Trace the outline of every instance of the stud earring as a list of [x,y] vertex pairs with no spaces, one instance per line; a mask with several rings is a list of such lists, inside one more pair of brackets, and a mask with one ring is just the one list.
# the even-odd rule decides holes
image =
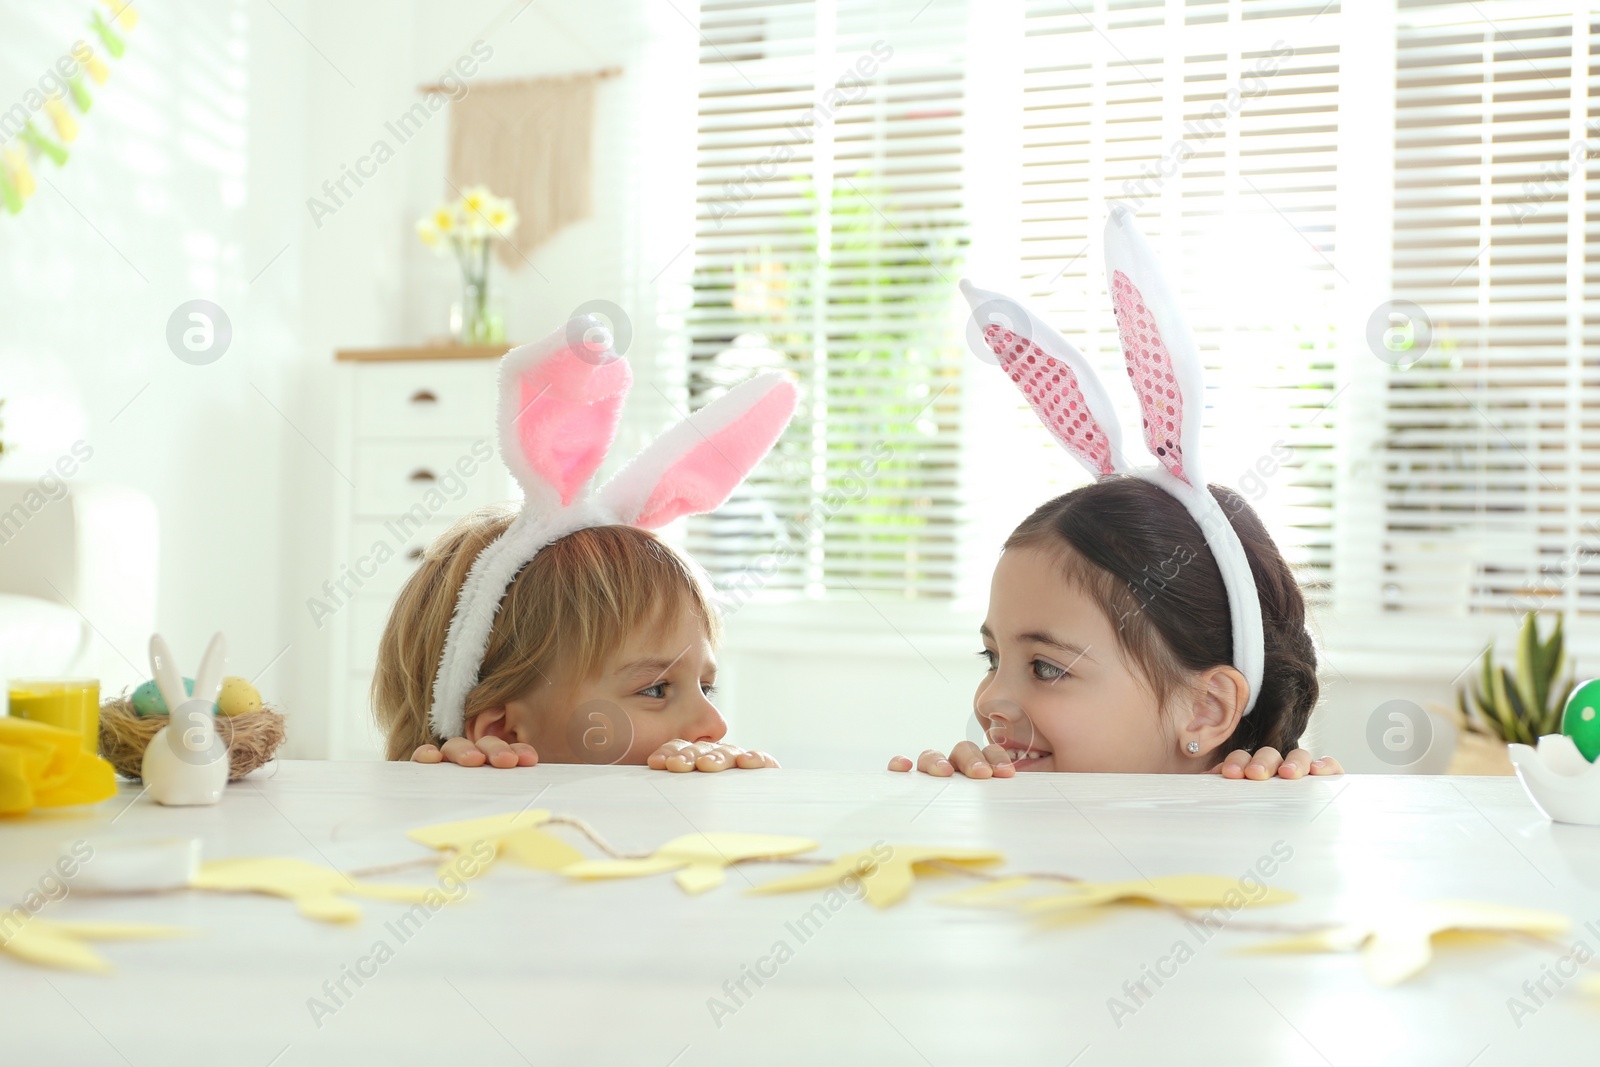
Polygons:
[[1188,753],[1192,755],[1198,754],[1200,747],[1199,742],[1191,740],[1187,744],[1186,748]]

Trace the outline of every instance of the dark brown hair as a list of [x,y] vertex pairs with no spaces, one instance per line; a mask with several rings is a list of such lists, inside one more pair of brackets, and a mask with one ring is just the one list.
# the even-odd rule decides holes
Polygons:
[[[1161,488],[1137,476],[1116,476],[1089,484],[1046,503],[1021,523],[1004,545],[1060,548],[1067,577],[1097,604],[1116,627],[1121,648],[1141,670],[1162,708],[1194,672],[1234,662],[1231,617],[1220,571],[1200,529],[1183,504]],[[1271,746],[1284,753],[1296,746],[1319,696],[1315,647],[1306,625],[1305,601],[1286,561],[1247,500],[1231,490],[1214,484],[1208,488],[1238,533],[1254,576],[1262,610],[1265,654],[1261,693],[1228,742],[1216,754],[1218,761],[1230,750]]]

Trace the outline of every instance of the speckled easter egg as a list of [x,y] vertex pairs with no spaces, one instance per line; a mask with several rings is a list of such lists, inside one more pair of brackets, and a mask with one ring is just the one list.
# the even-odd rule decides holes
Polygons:
[[[141,716],[164,716],[169,714],[169,710],[156,682],[150,679],[137,687],[131,696],[131,703],[136,713]],[[194,679],[186,677],[183,680],[188,694],[193,695]]]
[[228,676],[223,679],[217,703],[218,710],[224,715],[235,716],[257,711],[262,708],[262,699],[257,689],[245,678],[234,676]]
[[1583,756],[1593,763],[1600,754],[1600,680],[1588,680],[1579,685],[1572,693],[1565,706],[1561,727],[1564,734],[1570,737]]

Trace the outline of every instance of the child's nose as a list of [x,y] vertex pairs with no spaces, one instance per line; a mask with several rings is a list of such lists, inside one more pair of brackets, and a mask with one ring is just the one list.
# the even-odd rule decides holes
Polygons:
[[716,707],[702,695],[699,699],[700,706],[697,710],[691,725],[685,732],[685,738],[691,741],[720,742],[727,734],[727,724]]

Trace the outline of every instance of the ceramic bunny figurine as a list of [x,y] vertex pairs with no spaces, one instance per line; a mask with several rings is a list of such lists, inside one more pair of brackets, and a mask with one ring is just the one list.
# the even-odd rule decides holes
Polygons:
[[225,667],[225,643],[221,633],[216,633],[208,645],[196,674],[193,695],[185,691],[184,680],[163,637],[154,634],[149,645],[152,674],[169,711],[170,721],[147,744],[141,766],[141,776],[148,792],[160,804],[175,806],[209,805],[219,803],[229,776],[228,752],[217,732],[214,709]]

